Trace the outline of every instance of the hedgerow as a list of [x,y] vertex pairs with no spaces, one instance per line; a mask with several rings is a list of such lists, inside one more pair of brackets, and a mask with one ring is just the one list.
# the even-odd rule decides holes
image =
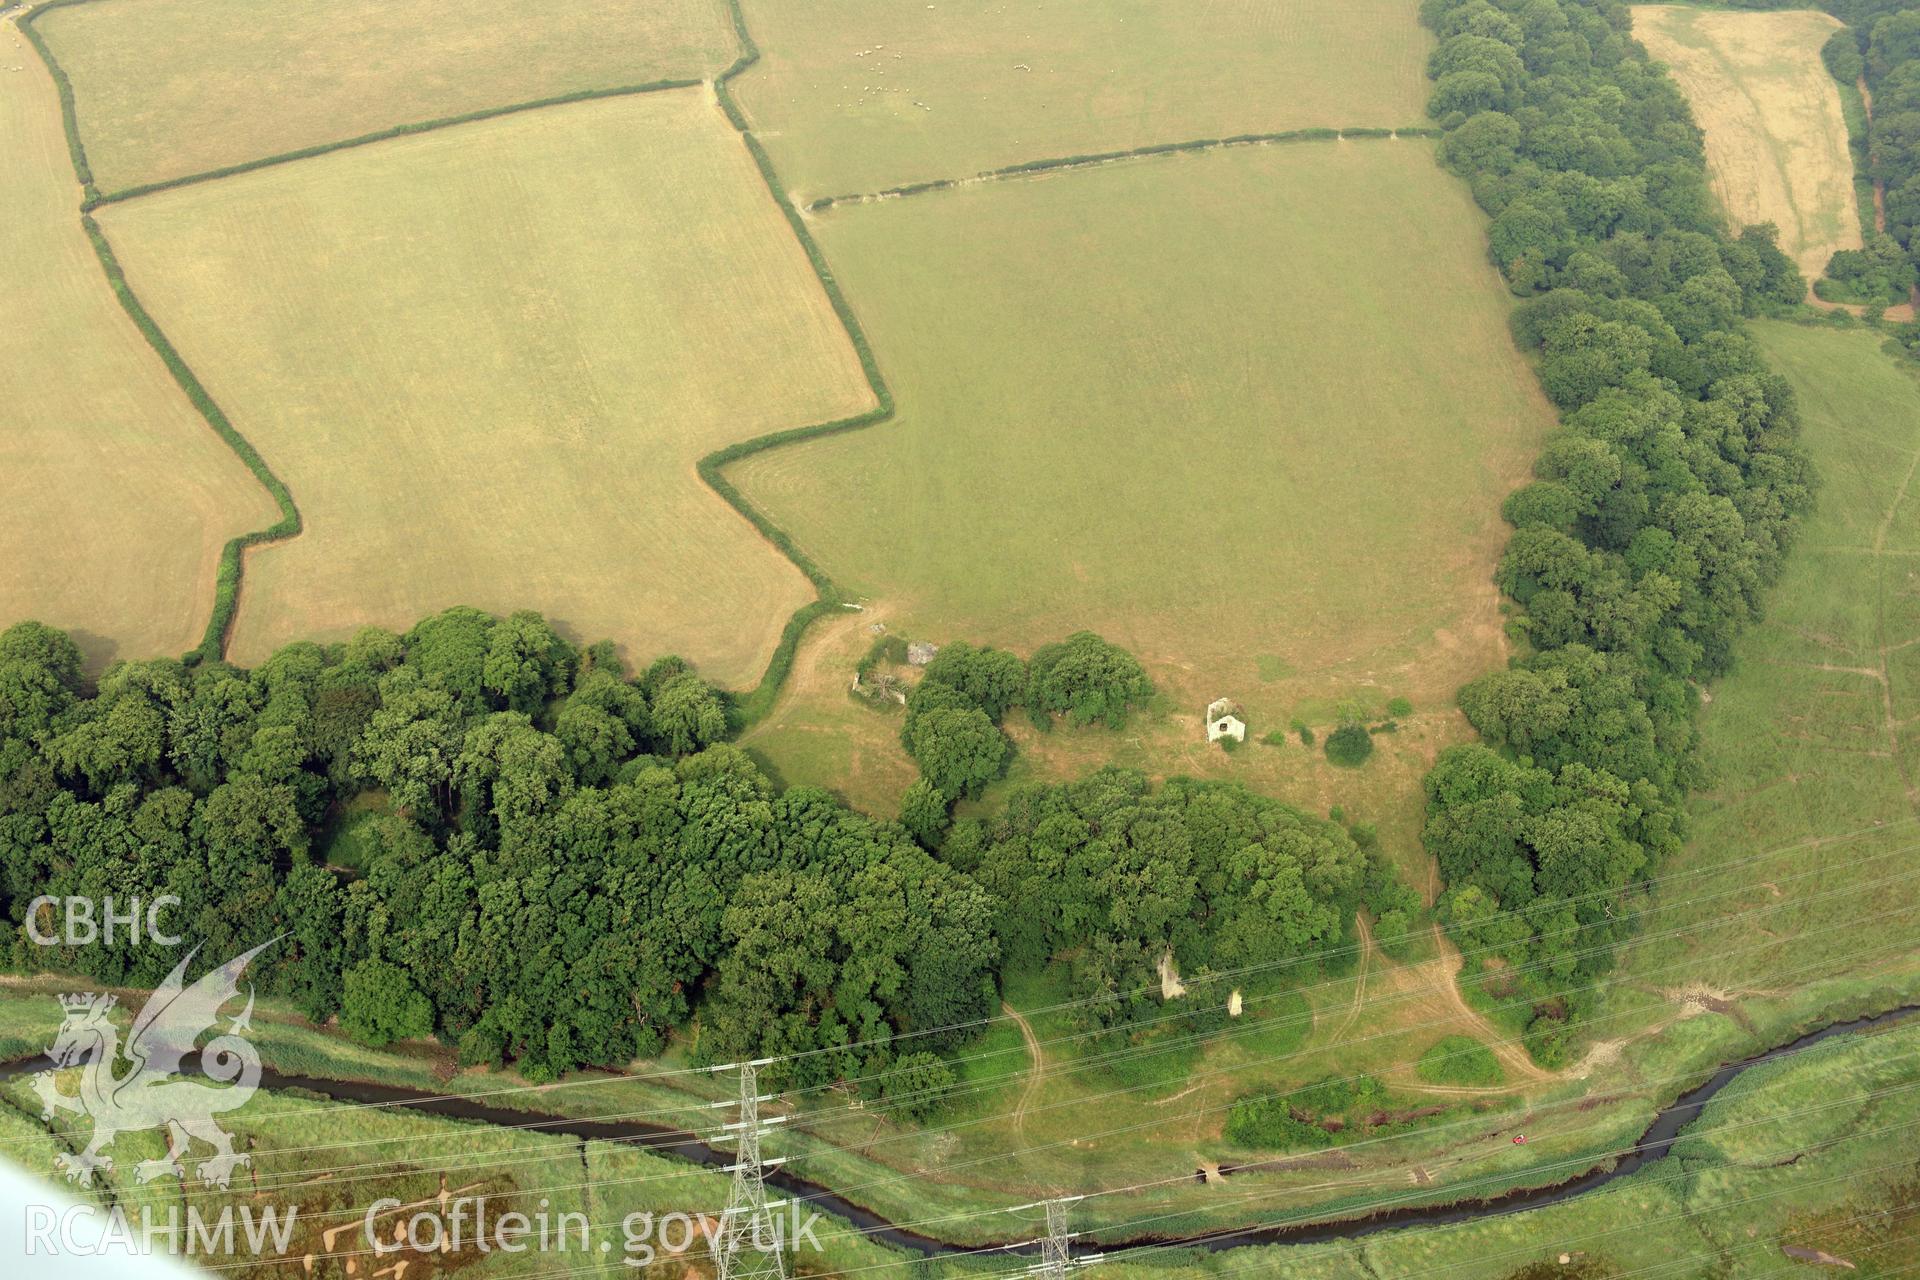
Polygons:
[[1258,145],[1349,139],[1380,139],[1417,136],[1436,136],[1439,131],[1425,128],[1405,129],[1366,127],[1338,129],[1318,127],[1266,133],[1254,133],[1153,144],[1127,149],[1033,160],[987,170],[963,179],[952,178],[927,180],[867,193],[854,193],[816,198],[806,206],[817,213],[841,204],[910,196],[954,188],[967,182],[993,181],[1057,171],[1098,166],[1131,159]]
[[83,210],[100,197],[79,132],[73,91],[68,77],[35,27],[35,21],[45,12],[79,3],[85,0],[49,0],[25,13],[17,24],[41,58],[55,84],[62,111],[63,128],[73,168],[83,190]]
[[172,189],[189,186],[392,139],[544,108],[579,102],[698,87],[704,82],[697,79],[665,79],[633,85],[580,90],[535,100],[473,110],[455,115],[405,123],[342,140],[322,143],[193,174],[139,184],[103,195],[96,195],[92,205],[109,204]]
[[[222,656],[237,605],[246,547],[298,534],[302,523],[290,492],[215,402],[133,292],[104,234],[86,211],[101,205],[388,139],[565,103],[698,86],[699,80],[664,80],[638,85],[586,90],[419,122],[182,177],[141,185],[103,196],[93,182],[80,136],[70,82],[42,38],[32,28],[33,19],[47,10],[86,0],[51,0],[28,14],[21,23],[59,88],[65,131],[75,171],[84,188],[83,223],[117,297],[195,406],[274,497],[283,517],[273,527],[233,538],[222,550],[211,617],[201,645],[189,657],[213,661]],[[824,570],[723,475],[724,466],[766,449],[871,426],[893,417],[894,400],[864,333],[819,248],[783,190],[778,173],[730,91],[729,82],[756,62],[760,54],[736,0],[729,7],[740,54],[714,84],[718,104],[736,129],[820,281],[857,354],[877,407],[863,414],[764,435],[711,452],[696,464],[702,479],[804,573],[820,595],[790,616],[758,685],[734,699],[736,718],[750,723],[767,713],[790,671],[800,638],[813,620],[841,606],[842,594]]]
[[752,133],[750,123],[731,92],[730,83],[760,58],[737,0],[728,0],[740,55],[714,82],[715,96],[724,114],[739,133],[773,199],[802,248],[855,351],[876,406],[871,411],[831,421],[773,432],[715,450],[699,460],[696,470],[704,481],[810,579],[820,598],[796,611],[788,620],[769,666],[756,687],[736,700],[739,719],[750,724],[768,713],[792,666],[800,638],[815,619],[842,606],[844,596],[828,574],[787,533],[744,497],[724,474],[725,466],[764,450],[869,427],[892,419],[895,402],[864,332],[819,247],[786,193],[771,158]]
[[223,549],[217,573],[214,605],[201,643],[190,656],[198,660],[213,661],[221,658],[236,610],[246,548],[296,535],[302,527],[300,514],[290,492],[250,442],[235,427],[159,327],[128,282],[109,241],[90,214],[82,214],[82,223],[109,283],[119,302],[199,413],[268,491],[281,511],[281,519],[267,529],[250,532],[231,539]]

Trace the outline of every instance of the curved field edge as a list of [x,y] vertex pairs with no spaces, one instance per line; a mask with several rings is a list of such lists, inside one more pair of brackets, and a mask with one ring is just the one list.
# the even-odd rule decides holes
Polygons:
[[[282,519],[270,527],[234,538],[223,550],[214,605],[202,642],[187,658],[207,661],[223,659],[238,607],[246,548],[291,538],[302,531],[302,519],[290,490],[214,400],[128,284],[106,236],[89,215],[100,206],[401,137],[551,106],[697,86],[701,81],[677,79],[574,92],[419,121],[207,171],[107,192],[99,190],[87,157],[70,80],[32,21],[43,13],[90,0],[49,0],[24,14],[19,23],[56,82],[70,157],[83,191],[82,220],[116,296],[208,423],[245,463],[280,508]],[[724,473],[728,465],[767,450],[878,425],[894,418],[895,401],[860,323],[803,216],[787,196],[778,171],[730,89],[730,83],[761,60],[739,0],[727,0],[739,55],[711,84],[717,104],[742,139],[773,200],[802,249],[859,360],[875,407],[857,415],[768,433],[721,447],[695,464],[701,479],[811,582],[818,596],[788,617],[760,681],[735,696],[740,721],[747,726],[766,716],[785,684],[802,637],[814,620],[851,605],[847,594],[787,531],[747,499]],[[1220,147],[1295,141],[1432,136],[1439,130],[1413,126],[1401,128],[1314,129],[1149,145],[1124,151],[1030,161],[971,178],[926,184],[917,190],[934,190],[982,179],[998,179]]]
[[[799,551],[779,528],[751,507],[736,492],[729,496],[730,488],[717,470],[727,462],[774,446],[826,434],[877,424],[892,416],[892,403],[862,338],[855,337],[856,348],[861,354],[863,366],[882,404],[870,413],[823,424],[777,432],[726,447],[702,460],[701,474],[717,492],[795,562],[821,590],[821,598],[793,614],[781,643],[787,662],[791,663],[792,647],[807,624],[839,603],[830,579]],[[852,336],[859,332],[825,265],[791,204],[780,196],[776,175],[727,94],[724,84],[717,84],[715,89],[735,126],[741,130],[775,197],[809,253],[809,257]],[[779,685],[776,671],[785,676],[778,653],[759,687],[746,697],[749,702]],[[735,74],[752,60],[743,55],[743,62],[735,64],[729,74]],[[745,49],[753,49],[743,26],[740,31]],[[291,509],[290,497],[285,509]]]
[[[105,195],[99,191],[87,160],[70,79],[32,22],[44,12],[88,0],[51,0],[24,13],[18,22],[57,86],[70,157],[85,197],[80,217],[116,297],[210,427],[229,445],[279,506],[283,518],[272,526],[233,538],[223,549],[212,612],[201,644],[187,656],[196,662],[222,659],[237,608],[246,548],[296,536],[303,526],[293,495],[251,443],[237,430],[145,308],[128,283],[109,242],[89,212],[100,205],[411,134],[551,105],[698,85],[698,81],[669,81],[583,92],[402,125],[368,135]],[[716,100],[746,146],[773,199],[802,248],[854,350],[877,407],[859,415],[770,433],[723,447],[703,457],[696,466],[702,479],[808,578],[820,595],[789,618],[759,684],[737,697],[741,717],[747,724],[766,714],[791,667],[800,637],[812,621],[840,606],[844,597],[835,583],[783,530],[745,499],[720,471],[728,463],[772,447],[874,425],[892,418],[893,399],[855,315],[798,212],[782,194],[778,175],[726,85],[760,58],[736,0],[728,2],[741,54],[713,83]]]
[[[279,506],[282,518],[272,526],[232,538],[222,551],[213,609],[201,644],[186,657],[197,662],[222,659],[237,609],[246,548],[294,537],[303,524],[294,497],[250,441],[237,430],[132,290],[106,236],[89,213],[97,206],[421,132],[564,103],[697,86],[699,81],[669,80],[568,94],[422,122],[410,122],[371,134],[108,194],[100,193],[87,159],[70,80],[32,21],[45,12],[88,0],[51,0],[24,13],[18,23],[56,83],[70,158],[86,199],[80,209],[82,223],[115,296],[207,423],[238,456]],[[762,681],[739,698],[741,714],[749,722],[764,714],[785,678],[802,633],[812,621],[840,604],[840,589],[782,530],[745,500],[719,472],[726,463],[777,445],[872,425],[892,417],[893,401],[855,316],[796,210],[781,196],[777,174],[724,84],[759,59],[735,0],[729,2],[742,53],[713,85],[727,119],[740,133],[775,202],[797,238],[855,350],[877,407],[860,415],[772,433],[724,447],[702,458],[696,467],[703,480],[812,581],[820,596],[788,618]]]
[[827,572],[800,548],[790,535],[744,497],[722,472],[727,464],[774,447],[870,427],[891,420],[895,411],[893,396],[862,328],[820,248],[806,228],[802,216],[785,195],[771,158],[752,132],[750,124],[731,91],[729,84],[761,58],[738,0],[726,0],[740,53],[736,60],[715,79],[713,89],[718,106],[740,136],[775,203],[803,251],[857,355],[863,375],[876,402],[872,410],[850,417],[769,433],[723,447],[700,458],[696,468],[700,478],[802,572],[819,592],[817,599],[796,611],[785,624],[768,666],[757,686],[738,697],[739,717],[748,725],[767,715],[793,665],[801,637],[812,622],[847,602]]
[[[872,410],[850,417],[769,433],[723,447],[703,457],[696,466],[701,478],[803,573],[819,592],[819,597],[790,616],[766,670],[756,687],[737,696],[742,723],[751,725],[768,715],[792,668],[802,635],[816,619],[853,604],[828,573],[779,525],[745,497],[723,472],[728,465],[769,450],[891,422],[897,412],[894,397],[861,325],[802,214],[787,194],[776,166],[731,90],[731,83],[759,62],[761,56],[739,0],[726,0],[740,51],[738,58],[716,78],[712,87],[720,108],[743,141],[776,204],[814,270],[855,351],[876,404]],[[1212,148],[1242,139],[1191,141],[1145,147],[1093,157],[1071,157],[1030,162],[982,177],[1009,177],[1114,160]],[[1424,129],[1346,129],[1343,136],[1379,138],[1427,133]],[[1301,131],[1301,137],[1339,138],[1343,130]],[[919,188],[930,191],[957,184],[944,181]]]
[[[186,656],[195,662],[221,658],[237,607],[246,548],[291,537],[301,532],[301,516],[290,492],[251,443],[235,427],[161,330],[129,285],[108,240],[84,207],[79,217],[107,281],[121,305],[207,425],[227,444],[273,499],[282,516],[273,526],[232,537],[222,548],[211,613],[200,645]],[[43,61],[57,89],[70,156],[77,177],[90,201],[98,197],[79,133],[73,93],[66,74],[33,26],[33,20],[50,8],[79,0],[53,0],[22,15],[17,24]]]
[[[808,258],[855,351],[877,407],[861,415],[770,433],[730,445],[702,457],[696,469],[709,486],[802,571],[820,592],[818,599],[796,611],[784,628],[766,672],[754,688],[738,696],[739,717],[746,726],[768,716],[792,668],[800,640],[814,620],[853,603],[828,574],[780,525],[745,497],[723,472],[728,465],[772,449],[876,426],[895,418],[895,399],[863,329],[803,215],[788,194],[770,154],[761,143],[730,85],[760,61],[761,52],[749,28],[740,0],[726,0],[740,51],[738,58],[715,79],[713,87],[718,105],[742,138],[773,199]],[[1132,159],[1264,142],[1432,136],[1440,131],[1414,126],[1400,129],[1362,128],[1295,131],[1288,134],[1193,140],[1145,146],[1124,151],[1032,161],[964,179],[936,181],[901,190],[825,199],[808,207],[820,211],[836,203],[923,193],[978,180],[995,180]]]

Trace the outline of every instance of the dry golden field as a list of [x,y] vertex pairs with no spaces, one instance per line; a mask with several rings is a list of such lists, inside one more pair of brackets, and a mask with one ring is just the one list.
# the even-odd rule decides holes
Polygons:
[[1840,23],[1829,15],[1808,10],[1745,13],[1662,5],[1633,7],[1634,32],[1655,59],[1668,65],[1705,133],[1709,173],[1715,192],[1737,224],[1771,222],[1780,228],[1780,244],[1810,280],[1822,276],[1833,251],[1862,246],[1853,185],[1853,167],[1838,89],[1821,60],[1820,49]]
[[104,191],[211,170],[414,122],[590,89],[710,75],[733,60],[735,43],[722,0],[547,0],[533,8],[470,0],[110,0],[94,0],[50,11],[36,23],[74,84],[86,149]]
[[193,408],[114,297],[78,219],[79,192],[64,140],[56,91],[44,67],[10,21],[0,19],[0,60],[20,70],[0,76],[0,302],[7,351],[0,363],[0,403],[6,406],[0,446],[0,626],[29,617],[72,631],[95,665],[111,657],[175,656],[199,642],[213,597],[213,580],[222,546],[231,536],[273,523],[278,514],[267,494]]
[[338,638],[367,623],[403,628],[421,615],[463,601],[492,611],[537,608],[584,640],[610,635],[637,657],[678,651],[722,683],[749,684],[759,673],[788,614],[814,594],[803,576],[696,477],[695,459],[726,442],[863,410],[870,397],[843,329],[737,136],[702,88],[573,104],[415,135],[104,207],[101,220],[157,321],[291,487],[307,521],[302,537],[250,554],[231,656],[248,664],[295,638]]

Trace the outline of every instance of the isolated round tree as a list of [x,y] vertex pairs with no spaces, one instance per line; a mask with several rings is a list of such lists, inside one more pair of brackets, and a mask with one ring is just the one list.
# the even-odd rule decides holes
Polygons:
[[1346,767],[1356,767],[1364,763],[1373,751],[1372,737],[1364,726],[1359,724],[1346,724],[1333,731],[1327,738],[1324,748],[1327,758],[1334,764]]

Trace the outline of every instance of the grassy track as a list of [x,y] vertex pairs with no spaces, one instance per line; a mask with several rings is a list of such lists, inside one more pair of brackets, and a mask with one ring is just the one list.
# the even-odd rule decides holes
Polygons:
[[1740,224],[1772,222],[1781,229],[1781,245],[1810,280],[1822,276],[1833,251],[1862,246],[1847,128],[1838,88],[1820,60],[1821,47],[1840,23],[1813,9],[1771,13],[1743,13],[1670,5],[1634,7],[1634,32],[1655,59],[1668,65],[1705,133],[1709,174],[1714,190],[1733,219]]
[[0,546],[7,549],[7,570],[0,574],[0,616],[9,622],[30,617],[72,630],[90,659],[175,655],[196,644],[206,619],[222,545],[231,536],[272,523],[276,513],[268,496],[193,408],[112,294],[74,210],[79,198],[63,137],[58,99],[43,65],[10,20],[0,21],[0,51],[17,70],[0,82],[0,249],[10,266],[0,278],[0,312],[7,316],[8,352],[0,367],[0,398],[7,426],[0,436]]
[[586,639],[609,634],[640,654],[681,651],[716,680],[746,684],[763,666],[784,618],[811,595],[807,581],[699,483],[692,464],[705,451],[748,435],[857,412],[868,404],[856,357],[734,133],[702,89],[569,105],[421,134],[102,208],[100,220],[147,305],[241,428],[272,458],[302,502],[306,534],[252,554],[231,654],[248,662],[299,636],[339,636],[368,623],[396,626],[447,603],[538,608]]
[[710,75],[731,60],[731,34],[720,0],[554,0],[526,10],[466,0],[278,0],[264,8],[254,0],[91,0],[50,10],[36,24],[73,81],[86,149],[102,191],[197,173],[416,121],[561,94],[669,77]]
[[[729,469],[738,484],[844,585],[880,599],[897,628],[941,640],[964,636],[1025,649],[1088,625],[1142,655],[1180,712],[1227,693],[1244,703],[1259,736],[1307,708],[1316,721],[1342,696],[1407,697],[1431,712],[1450,706],[1456,686],[1501,659],[1500,619],[1489,573],[1503,537],[1497,504],[1522,473],[1548,418],[1504,332],[1505,300],[1471,240],[1477,216],[1422,142],[1365,141],[1241,149],[988,185],[829,211],[812,226],[867,328],[901,406],[897,424],[749,458]],[[1249,745],[1233,768],[1318,778],[1317,751]],[[1198,723],[1174,725],[1154,768],[1206,769],[1208,761],[1183,759]],[[1127,748],[1103,732],[1094,746],[1107,755]],[[1077,756],[1072,734],[1049,749]],[[1402,336],[1416,310],[1419,340]]]
[[826,0],[801,6],[778,0],[747,0],[745,13],[766,56],[739,84],[741,101],[787,179],[809,198],[974,173],[1039,157],[1120,149],[1181,139],[1314,126],[1405,125],[1423,122],[1426,88],[1421,68],[1431,43],[1410,0],[1210,0],[1200,12],[1145,0],[1110,0],[1097,4],[1050,4],[1035,0],[948,0],[935,6],[889,0]]

